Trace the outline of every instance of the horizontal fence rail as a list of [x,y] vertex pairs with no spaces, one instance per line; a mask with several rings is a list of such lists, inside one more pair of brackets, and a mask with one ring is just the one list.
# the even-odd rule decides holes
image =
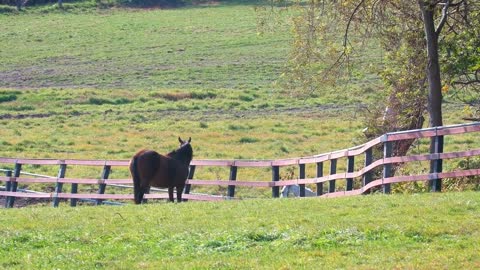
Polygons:
[[[432,153],[403,156],[392,156],[392,145],[398,141],[426,138],[443,142],[443,136],[448,136],[476,132],[480,132],[480,123],[467,124],[388,133],[359,146],[314,156],[274,160],[192,160],[190,167],[190,171],[184,192],[185,200],[199,200],[214,201],[235,198],[235,187],[271,188],[273,197],[280,197],[280,188],[294,185],[298,185],[300,189],[299,193],[301,197],[305,196],[305,185],[316,185],[316,195],[323,197],[334,197],[365,194],[375,188],[380,188],[387,194],[390,190],[390,184],[417,181],[431,181],[435,183],[436,191],[441,190],[441,179],[475,176],[480,176],[480,169],[457,170],[452,172],[442,172],[441,165],[437,167],[433,166],[431,171],[427,173],[405,176],[392,176],[392,165],[423,161],[430,161],[437,165],[443,160],[458,158],[466,158],[480,156],[480,149],[469,149],[462,151],[449,152],[437,151]],[[104,200],[133,200],[133,194],[105,194],[106,187],[110,185],[132,185],[132,179],[109,179],[111,167],[128,167],[129,160],[28,159],[22,158],[8,158],[0,157],[0,164],[13,164],[13,170],[6,170],[5,176],[0,176],[0,182],[5,182],[5,191],[0,191],[0,197],[5,197],[5,207],[12,207],[16,198],[26,198],[49,199],[53,201],[53,206],[58,206],[59,200],[70,200],[70,205],[75,206],[78,199],[93,200],[98,204],[102,204]],[[229,179],[221,180],[210,180],[194,179],[194,173],[198,167],[223,167],[230,168]],[[58,176],[46,178],[38,177],[21,177],[22,171],[22,165],[59,166]],[[104,167],[99,179],[83,178],[69,178],[65,177],[68,166],[91,166]],[[270,168],[272,172],[271,179],[259,181],[253,180],[237,179],[239,168]],[[23,193],[18,190],[18,183],[27,185],[36,183],[51,184],[55,185],[55,191],[48,193]],[[228,187],[226,196],[198,194],[190,194],[191,186],[224,186]],[[280,167],[293,166],[298,166],[298,179],[280,179]],[[78,193],[78,185],[98,185],[98,193]],[[316,177],[306,177],[305,168],[309,163],[316,166]],[[145,194],[146,199],[165,199],[169,196],[164,193]],[[347,159],[345,172],[337,172],[338,159]],[[363,155],[363,167],[355,170],[355,157]],[[383,151],[383,156],[374,160],[373,149]],[[384,170],[380,178],[373,179],[373,172],[379,169]],[[63,184],[71,185],[70,194],[63,191]],[[343,191],[337,185],[337,181],[346,180]],[[354,185],[356,177],[362,179],[360,185]],[[328,173],[324,175],[324,167],[329,169]],[[324,192],[324,185],[328,186]]]

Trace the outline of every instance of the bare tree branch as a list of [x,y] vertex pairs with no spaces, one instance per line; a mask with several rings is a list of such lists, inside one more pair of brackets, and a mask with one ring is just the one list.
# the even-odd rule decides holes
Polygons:
[[452,83],[455,85],[461,85],[466,86],[474,84],[480,83],[480,80],[471,80],[469,81],[456,81]]
[[[451,6],[449,7],[454,7],[459,6],[467,1],[465,0],[460,0],[460,1],[456,3],[452,3],[448,4]],[[444,5],[442,2],[441,5]]]
[[448,11],[450,4],[450,0],[447,0],[445,3],[444,7],[442,9],[442,16],[438,26],[437,27],[435,31],[436,35],[438,36],[440,33],[447,20],[448,16]]
[[357,4],[357,5],[351,14],[349,19],[348,20],[347,25],[345,31],[343,45],[345,51],[345,49],[347,44],[348,36],[349,27],[350,27],[352,20],[353,22],[353,17],[354,17],[356,13],[363,4],[365,1],[366,0],[362,0],[361,2]]

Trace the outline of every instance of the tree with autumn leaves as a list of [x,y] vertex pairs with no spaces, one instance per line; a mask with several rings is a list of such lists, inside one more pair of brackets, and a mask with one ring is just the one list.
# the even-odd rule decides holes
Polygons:
[[[384,86],[378,94],[384,96],[384,101],[370,107],[365,123],[367,127],[365,134],[368,140],[388,132],[420,128],[424,126],[425,116],[428,112],[430,127],[443,126],[442,103],[444,94],[448,93],[461,99],[470,105],[480,107],[480,1],[466,0],[313,0],[299,1],[272,0],[271,3],[293,10],[291,18],[293,33],[293,44],[286,71],[281,80],[283,85],[289,92],[307,97],[323,89],[324,85],[345,82],[355,68],[362,51],[371,49],[369,41],[380,45],[384,56],[377,71],[383,80]],[[404,156],[414,141],[395,142],[393,155]],[[443,137],[431,142],[431,152],[443,152]],[[442,167],[441,160],[432,162],[431,171]],[[364,70],[365,66],[359,65]]]
[[480,1],[462,0],[347,0],[331,1],[325,0],[289,1],[279,0],[275,1],[294,10],[292,20],[294,41],[283,85],[294,92],[308,95],[320,90],[325,83],[334,83],[344,76],[348,76],[357,53],[362,51],[366,39],[374,39],[379,42],[385,54],[383,70],[379,71],[387,90],[384,114],[380,119],[389,119],[378,124],[378,133],[421,127],[423,123],[423,114],[428,111],[430,127],[443,126],[442,111],[443,94],[448,90],[472,105],[478,105],[480,84]]

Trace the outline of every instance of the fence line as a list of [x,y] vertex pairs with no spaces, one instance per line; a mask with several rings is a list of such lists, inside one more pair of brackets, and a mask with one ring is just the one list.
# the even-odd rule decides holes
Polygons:
[[[441,178],[454,178],[480,175],[480,169],[466,170],[459,170],[452,172],[442,172],[442,161],[446,159],[475,157],[480,155],[480,149],[473,149],[443,153],[443,137],[474,132],[480,132],[480,123],[466,124],[388,133],[359,146],[313,156],[274,160],[192,160],[190,167],[190,171],[185,190],[185,199],[198,200],[221,200],[235,197],[235,187],[272,188],[272,197],[280,197],[279,187],[298,185],[300,189],[299,193],[301,197],[305,196],[305,184],[315,184],[317,188],[316,195],[324,197],[333,197],[364,194],[374,188],[381,187],[383,192],[390,193],[390,184],[403,182],[422,181],[431,181],[432,191],[441,191]],[[15,165],[13,171],[8,170],[4,176],[0,176],[0,182],[5,182],[7,191],[0,191],[0,196],[6,196],[6,207],[12,207],[16,197],[43,198],[49,198],[53,200],[54,206],[58,206],[59,199],[70,199],[72,206],[76,206],[76,199],[91,199],[96,200],[96,204],[102,204],[104,199],[121,200],[133,200],[133,194],[105,194],[106,185],[124,185],[133,183],[131,179],[109,179],[109,174],[112,166],[127,167],[129,160],[26,159],[22,158],[8,158],[0,157],[0,163]],[[404,156],[392,156],[393,144],[398,141],[415,139],[430,138],[442,146],[432,153]],[[430,160],[433,164],[429,173],[409,176],[393,176],[392,169],[393,164],[414,162]],[[58,176],[51,178],[20,177],[22,164],[37,165],[55,165],[59,166]],[[67,167],[72,165],[91,166],[104,166],[99,179],[65,178]],[[230,168],[229,179],[221,180],[208,180],[194,179],[194,174],[197,167],[225,167]],[[237,180],[237,168],[271,168],[272,176],[270,180],[257,181]],[[55,184],[55,192],[36,195],[17,192],[17,183],[50,183]],[[198,186],[227,186],[227,196],[213,196],[194,194],[190,194],[191,185]],[[280,167],[298,166],[298,179],[280,180]],[[99,185],[97,194],[81,194],[77,192],[79,184]],[[312,178],[306,178],[305,167],[308,163],[316,165],[316,176]],[[347,158],[346,171],[337,173],[337,161],[341,158]],[[355,156],[364,155],[363,167],[355,171]],[[147,194],[146,199],[165,199],[168,194]],[[345,189],[340,191],[336,185],[336,180],[346,180]],[[373,149],[383,150],[383,156],[374,160]],[[373,179],[373,172],[377,169],[382,169],[381,178]],[[71,184],[71,193],[63,193],[63,184]],[[355,178],[362,178],[361,184],[359,188],[354,189]],[[324,175],[324,165],[328,161],[329,173]],[[329,186],[324,194],[324,184]]]

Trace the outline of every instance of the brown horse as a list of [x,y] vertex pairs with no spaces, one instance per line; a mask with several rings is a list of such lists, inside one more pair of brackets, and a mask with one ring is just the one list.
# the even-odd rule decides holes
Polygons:
[[190,144],[191,138],[187,141],[183,141],[179,136],[180,147],[164,156],[152,150],[142,150],[134,155],[130,163],[130,171],[133,178],[134,188],[134,194],[135,204],[139,204],[143,201],[144,194],[149,192],[151,186],[156,187],[168,188],[169,200],[173,203],[173,188],[176,187],[177,197],[177,201],[181,202],[182,198],[182,194],[189,171],[189,166],[193,156],[193,151]]

